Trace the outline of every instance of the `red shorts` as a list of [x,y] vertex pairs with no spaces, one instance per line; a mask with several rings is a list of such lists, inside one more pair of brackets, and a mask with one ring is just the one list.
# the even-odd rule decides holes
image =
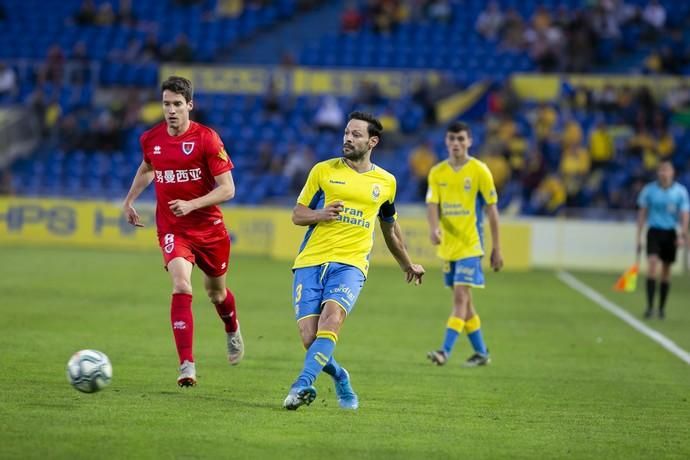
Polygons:
[[173,258],[181,257],[196,265],[209,277],[219,277],[227,272],[230,250],[230,238],[224,226],[220,225],[212,231],[202,236],[183,233],[167,233],[158,235],[159,242],[165,262],[166,267]]

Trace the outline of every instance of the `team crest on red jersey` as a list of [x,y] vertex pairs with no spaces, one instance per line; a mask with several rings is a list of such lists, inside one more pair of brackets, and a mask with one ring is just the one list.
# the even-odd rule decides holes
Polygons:
[[182,144],[182,148],[183,152],[187,155],[190,155],[193,151],[195,144],[194,142],[183,142]]

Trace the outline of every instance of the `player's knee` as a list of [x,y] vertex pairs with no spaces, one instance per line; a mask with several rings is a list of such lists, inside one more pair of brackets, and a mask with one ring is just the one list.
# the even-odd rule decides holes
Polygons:
[[313,342],[316,338],[316,334],[318,323],[318,318],[313,316],[310,316],[300,319],[297,324],[300,336],[305,349],[310,347]]
[[454,297],[454,303],[456,307],[461,308],[465,308],[469,306],[471,298],[467,292],[463,290],[456,290]]
[[316,338],[316,330],[313,328],[300,328],[300,334],[303,344],[305,348],[309,348]]
[[192,294],[192,286],[190,281],[185,279],[173,279],[173,293],[179,293]]
[[322,315],[319,322],[318,330],[325,330],[334,332],[338,332],[345,318],[345,312],[341,310],[337,312],[337,310],[328,315]]
[[304,336],[303,334],[302,338],[302,342],[305,349],[307,349],[311,346],[315,339],[315,334],[311,334],[311,335]]
[[226,295],[226,291],[224,290],[208,289],[207,294],[211,302],[215,304],[220,304],[224,302],[225,300]]

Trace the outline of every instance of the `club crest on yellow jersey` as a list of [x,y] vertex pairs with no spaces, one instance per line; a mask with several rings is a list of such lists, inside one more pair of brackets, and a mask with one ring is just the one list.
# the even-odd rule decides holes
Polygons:
[[471,190],[472,186],[471,179],[469,178],[465,178],[464,181],[464,185],[463,187],[466,192],[472,191]]
[[378,184],[374,184],[372,188],[372,198],[374,202],[377,202],[380,196],[381,190],[379,185]]

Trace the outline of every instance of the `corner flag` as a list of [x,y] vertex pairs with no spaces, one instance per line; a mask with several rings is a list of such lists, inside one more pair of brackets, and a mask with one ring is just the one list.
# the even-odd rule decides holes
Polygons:
[[637,262],[629,268],[620,276],[616,282],[613,287],[614,290],[622,292],[634,292],[636,289],[639,267]]

